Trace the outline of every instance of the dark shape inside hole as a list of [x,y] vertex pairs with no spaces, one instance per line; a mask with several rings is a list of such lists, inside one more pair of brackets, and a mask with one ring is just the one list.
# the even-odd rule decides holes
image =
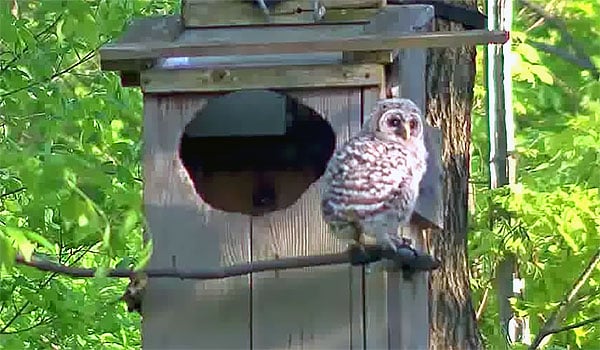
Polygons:
[[256,216],[285,208],[295,203],[310,185],[321,177],[335,148],[335,134],[327,121],[311,108],[284,94],[265,90],[248,90],[226,94],[212,99],[207,104],[186,127],[181,139],[179,154],[183,164],[194,184],[196,192],[203,200],[216,209]]

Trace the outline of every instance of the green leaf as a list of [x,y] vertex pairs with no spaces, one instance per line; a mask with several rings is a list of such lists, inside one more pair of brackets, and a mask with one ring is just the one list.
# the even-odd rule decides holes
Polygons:
[[553,85],[554,83],[554,79],[551,72],[545,67],[540,65],[532,65],[530,68],[531,72],[542,82],[549,85]]
[[20,228],[16,227],[4,227],[3,230],[8,238],[13,241],[16,248],[23,256],[26,261],[30,261],[34,250],[35,250],[36,245],[28,239],[26,231]]

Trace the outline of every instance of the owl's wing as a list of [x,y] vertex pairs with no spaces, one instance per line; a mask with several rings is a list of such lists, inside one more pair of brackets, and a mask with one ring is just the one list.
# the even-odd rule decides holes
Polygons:
[[326,191],[324,195],[324,201],[330,201],[330,206],[334,206],[339,211],[346,212],[350,211],[358,213],[361,217],[390,209],[390,205],[399,188],[409,175],[405,166],[405,160],[401,159],[402,153],[390,149],[387,145],[367,135],[362,135],[352,139],[340,149],[335,152],[328,166],[325,177]]

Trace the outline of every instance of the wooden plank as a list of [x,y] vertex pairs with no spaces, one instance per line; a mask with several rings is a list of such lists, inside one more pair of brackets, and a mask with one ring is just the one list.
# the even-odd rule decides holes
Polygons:
[[425,47],[452,47],[468,45],[495,43],[504,43],[507,39],[507,33],[503,31],[472,30],[457,32],[409,33],[401,35],[393,34],[367,34],[344,37],[332,37],[325,31],[319,38],[314,36],[295,40],[290,40],[284,36],[269,42],[262,42],[259,37],[253,41],[244,42],[240,41],[223,41],[183,42],[176,40],[172,42],[116,44],[108,44],[99,50],[103,60],[113,61],[139,59],[153,59],[162,57],[204,56],[237,55],[286,54],[313,52],[358,51],[394,50],[402,48]]
[[225,91],[246,89],[301,88],[364,86],[380,85],[383,81],[384,70],[382,65],[372,64],[364,64],[360,65],[321,65],[268,67],[221,69],[155,69],[141,72],[141,81],[142,91],[146,93],[197,92]]
[[[174,16],[158,16],[134,19],[125,32],[119,38],[114,44],[159,42],[170,42],[176,39],[184,28],[180,16],[172,15]],[[120,70],[137,71],[149,68],[155,63],[155,58],[148,58],[150,59],[132,60],[127,67],[120,62],[116,63],[108,61],[101,61],[101,68],[104,70]]]
[[[361,349],[362,330],[360,316],[362,312],[362,292],[355,287],[362,284],[361,268],[345,265],[259,273],[252,275],[253,297],[252,312],[253,336],[253,349]],[[252,256],[255,260],[281,257],[331,253],[343,251],[348,245],[330,234],[321,216],[320,203],[321,189],[318,181],[311,185],[295,204],[283,210],[252,219]],[[327,118],[336,134],[338,144],[349,138],[350,125],[356,125],[360,117],[360,89],[316,89],[318,90],[288,92]],[[280,186],[290,186],[288,182]]]
[[249,55],[223,56],[213,56],[187,57],[183,58],[179,57],[163,59],[162,62],[155,68],[169,68],[173,69],[178,68],[230,68],[253,67],[287,66],[304,65],[327,65],[343,63],[341,53],[310,53],[306,54]]
[[[182,16],[186,27],[197,27],[239,25],[263,25],[286,24],[314,23],[313,12],[313,0],[289,0],[271,5],[269,19],[265,16],[261,9],[248,0],[184,0],[182,8]],[[321,0],[321,4],[326,7],[326,14],[318,23],[339,22],[347,22],[366,21],[376,13],[378,7],[382,6],[382,0]]]
[[342,52],[343,62],[350,63],[375,63],[388,64],[393,62],[394,56],[393,51],[387,50],[380,51],[370,51]]
[[[244,27],[229,27],[190,29],[185,30],[178,38],[178,42],[182,43],[225,42],[255,42],[269,43],[273,41],[290,40],[304,40],[308,38],[322,37],[326,32],[327,37],[344,38],[359,35],[363,32],[363,25],[357,24],[333,25],[324,24],[318,25],[312,25],[299,26],[295,25],[272,27],[258,27],[254,26]],[[240,52],[237,54],[244,54]]]
[[[206,100],[196,96],[175,96],[165,97],[146,95],[144,99],[144,205],[150,236],[153,240],[154,249],[149,268],[168,267],[174,266],[186,270],[207,267],[225,266],[250,261],[249,244],[250,221],[248,217],[213,210],[196,195],[189,176],[185,171],[177,154],[181,132],[197,110],[203,108]],[[142,340],[144,349],[196,349],[200,347],[208,349],[225,348],[246,349],[250,348],[250,300],[249,275],[225,279],[204,281],[161,279],[150,279],[143,302]]]
[[[401,271],[388,271],[387,276],[387,304],[389,349],[409,350],[416,349],[429,349],[429,310],[428,306],[429,290],[429,273],[421,272],[413,275],[410,281],[404,279]],[[415,226],[401,229],[403,236],[411,238],[418,249],[424,250],[424,242],[421,229]]]
[[[229,27],[194,29],[185,30],[176,38],[179,43],[191,43],[211,41],[216,42],[239,41],[269,41],[284,37],[293,40],[309,37],[318,37],[324,32],[333,37],[343,38],[360,34],[363,29],[363,25],[307,25],[300,28],[296,26],[266,27]],[[341,53],[329,52],[319,53],[282,54],[262,55],[238,55],[187,57],[174,57],[161,60],[184,62],[189,62],[189,65],[202,67],[207,66],[211,67],[224,66],[239,66],[263,64],[286,64],[290,65],[321,61],[321,63],[331,63],[332,56],[336,56],[336,62],[341,62]],[[109,70],[137,71],[149,68],[155,62],[150,60],[151,65],[147,65],[148,60],[122,60],[114,61],[105,59],[101,56],[102,69]]]
[[[388,343],[387,306],[387,275],[384,271],[382,262],[369,265],[369,271],[365,273],[364,291],[365,299],[365,349],[389,349]],[[365,122],[380,95],[380,88],[364,88],[362,94],[362,125]]]
[[[401,34],[410,32],[417,28],[421,28],[425,25],[431,23],[433,16],[433,6],[427,5],[397,5],[385,7],[374,16],[371,19],[363,28],[363,34]],[[380,51],[371,51],[343,52],[344,61],[349,62],[373,62],[392,63],[397,55],[397,50],[382,50]]]
[[438,128],[426,124],[425,131],[425,144],[429,154],[427,160],[427,169],[422,180],[419,191],[419,195],[412,220],[412,223],[422,228],[443,228],[444,224],[443,191],[443,187],[444,173],[441,160],[442,142],[442,131]]
[[[322,5],[328,8],[346,9],[351,8],[375,8],[383,6],[385,2],[381,0],[320,0]],[[243,6],[251,4],[254,0],[183,0],[184,5],[193,5],[198,6],[202,5],[207,7],[218,6],[222,3],[231,4],[228,6]],[[306,10],[311,10],[313,7],[313,0],[287,0],[272,6],[275,11],[293,11],[299,8]]]

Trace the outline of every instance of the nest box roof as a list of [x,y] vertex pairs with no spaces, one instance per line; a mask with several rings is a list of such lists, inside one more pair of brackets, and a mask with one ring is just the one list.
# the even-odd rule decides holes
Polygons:
[[[186,0],[183,4],[182,15],[136,19],[119,39],[100,48],[102,70],[118,71],[130,81],[129,85],[144,85],[140,73],[151,68],[163,70],[180,68],[211,69],[209,73],[219,79],[226,78],[228,72],[214,70],[220,68],[257,67],[264,70],[268,67],[302,67],[302,71],[313,70],[318,73],[319,67],[337,65],[341,79],[366,81],[376,84],[380,74],[379,66],[392,63],[399,49],[421,47],[445,47],[506,42],[509,34],[503,31],[469,30],[457,32],[431,32],[435,9],[430,5],[397,5],[381,6],[386,1],[376,0],[319,0],[329,8],[324,18],[316,23],[313,18],[310,22],[304,17],[302,8],[314,0],[283,1],[271,17],[279,17],[266,23],[263,13],[254,9],[248,0]],[[293,2],[297,12],[287,9]],[[347,17],[335,17],[336,12]]]

